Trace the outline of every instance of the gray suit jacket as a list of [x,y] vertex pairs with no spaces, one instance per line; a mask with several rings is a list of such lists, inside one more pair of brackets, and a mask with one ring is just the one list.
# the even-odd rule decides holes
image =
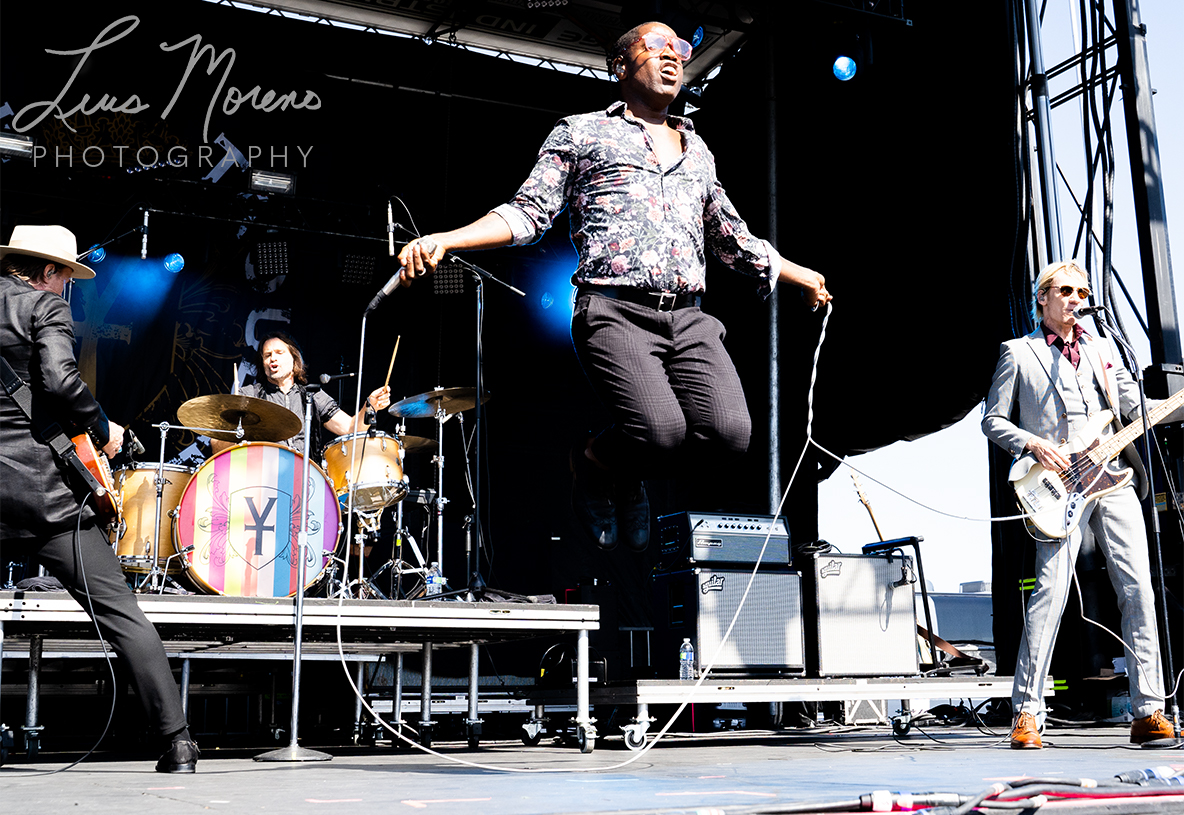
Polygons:
[[[1057,348],[1047,345],[1042,328],[1038,328],[1025,337],[1004,342],[986,403],[982,429],[985,435],[1016,458],[1021,456],[1030,437],[1034,435],[1062,445],[1082,430],[1088,417],[1068,417],[1065,396],[1060,391],[1055,366],[1070,364]],[[1139,414],[1139,396],[1137,383],[1123,365],[1112,343],[1106,339],[1083,335],[1080,341],[1081,351],[1087,355],[1103,395],[1104,404],[1117,416],[1111,428],[1116,431]],[[1133,447],[1129,445],[1123,452],[1124,463],[1134,468],[1141,496],[1145,497],[1147,480],[1145,470]],[[1184,414],[1183,407],[1167,417],[1166,421],[1180,421]],[[1157,402],[1148,399],[1148,410],[1152,409]]]

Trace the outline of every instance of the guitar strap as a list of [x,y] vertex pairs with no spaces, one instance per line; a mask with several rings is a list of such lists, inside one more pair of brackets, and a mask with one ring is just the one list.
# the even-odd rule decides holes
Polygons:
[[[74,444],[62,431],[58,425],[54,424],[42,433],[42,438],[50,447],[56,457],[67,465],[82,478],[88,489],[100,495],[106,492],[104,488],[78,457]],[[11,366],[7,359],[0,357],[0,379],[5,390],[21,410],[32,425],[37,427],[32,415],[32,403],[30,389]]]

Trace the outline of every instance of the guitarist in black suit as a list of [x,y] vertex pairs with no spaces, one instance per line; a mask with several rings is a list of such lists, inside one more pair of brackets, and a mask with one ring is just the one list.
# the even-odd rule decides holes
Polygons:
[[[1089,302],[1089,281],[1084,269],[1072,261],[1050,264],[1036,281],[1036,311],[1041,324],[1028,336],[1004,342],[986,403],[982,428],[987,437],[1017,458],[1011,478],[1022,478],[1033,461],[1055,474],[1070,467],[1066,443],[1080,435],[1088,435],[1104,410],[1112,410],[1120,424],[1141,420],[1137,386],[1109,341],[1091,336],[1078,322],[1076,310]],[[1035,582],[1028,604],[1014,677],[1012,703],[1015,719],[1010,738],[1011,748],[1028,749],[1042,747],[1043,692],[1062,615],[1068,599],[1076,561],[1086,527],[1092,532],[1106,558],[1107,572],[1117,594],[1134,717],[1129,741],[1138,744],[1174,736],[1174,728],[1164,715],[1164,690],[1146,531],[1137,488],[1147,491],[1142,468],[1135,457],[1122,463],[1139,473],[1132,481],[1083,505],[1078,526],[1063,537],[1037,541]],[[1094,431],[1104,438],[1116,431],[1113,422]],[[1180,420],[1177,409],[1166,420]]]
[[169,746],[155,768],[162,772],[194,772],[198,754],[182,712],[180,696],[158,634],[137,605],[94,510],[95,499],[74,472],[55,453],[48,440],[63,431],[68,437],[87,431],[107,456],[120,452],[125,429],[108,420],[79,373],[73,354],[74,338],[71,311],[62,295],[70,278],[94,278],[94,271],[78,261],[76,237],[61,226],[16,226],[8,246],[0,246],[0,354],[11,370],[4,371],[5,388],[0,388],[0,538],[9,555],[31,553],[93,617],[97,626],[126,666],[152,726]]

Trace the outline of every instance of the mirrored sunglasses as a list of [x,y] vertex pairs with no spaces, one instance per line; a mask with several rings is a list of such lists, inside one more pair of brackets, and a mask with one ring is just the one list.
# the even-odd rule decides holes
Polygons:
[[647,50],[651,52],[661,52],[668,44],[680,60],[685,61],[689,59],[693,50],[690,43],[680,38],[669,36],[655,32],[650,32],[636,39],[630,45],[639,41],[643,42]]

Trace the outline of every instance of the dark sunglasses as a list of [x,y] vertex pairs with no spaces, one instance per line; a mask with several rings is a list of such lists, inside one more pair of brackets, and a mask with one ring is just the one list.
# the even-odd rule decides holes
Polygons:
[[[1071,296],[1076,292],[1079,299],[1085,300],[1089,298],[1091,293],[1088,288],[1063,285],[1055,289],[1061,296],[1067,298]],[[1050,286],[1047,290],[1053,290]]]
[[685,61],[690,58],[693,50],[690,43],[678,37],[671,37],[655,32],[651,32],[639,37],[630,43],[630,46],[639,41],[643,42],[647,50],[651,52],[661,52],[668,44],[680,60]]

